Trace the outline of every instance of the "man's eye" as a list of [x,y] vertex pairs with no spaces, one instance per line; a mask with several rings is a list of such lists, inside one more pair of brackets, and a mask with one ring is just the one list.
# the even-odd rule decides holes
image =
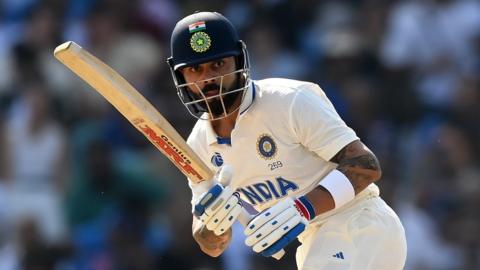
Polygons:
[[224,61],[222,60],[220,61],[216,61],[214,64],[215,67],[220,67],[224,65]]
[[192,73],[198,72],[199,68],[198,66],[193,66],[189,68],[189,71]]

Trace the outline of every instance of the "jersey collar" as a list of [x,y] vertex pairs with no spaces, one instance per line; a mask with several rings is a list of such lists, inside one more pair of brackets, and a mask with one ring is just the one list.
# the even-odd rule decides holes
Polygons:
[[[246,91],[244,99],[241,104],[239,109],[240,113],[239,116],[243,115],[250,108],[253,103],[255,99],[256,91],[256,87],[253,81],[251,81],[249,87],[244,91]],[[207,125],[206,134],[208,146],[209,145],[216,143],[221,144],[231,144],[231,142],[230,138],[222,138],[217,136],[212,127],[210,122],[206,121],[206,127]],[[237,116],[237,122],[239,118]]]

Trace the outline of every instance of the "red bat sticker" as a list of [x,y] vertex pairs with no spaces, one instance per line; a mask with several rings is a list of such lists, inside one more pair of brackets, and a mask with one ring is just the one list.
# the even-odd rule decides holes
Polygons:
[[152,141],[164,151],[183,171],[187,173],[195,176],[203,181],[203,177],[191,166],[191,162],[188,158],[184,156],[182,152],[171,143],[165,135],[158,136],[155,131],[146,124],[142,125],[137,125],[150,139]]

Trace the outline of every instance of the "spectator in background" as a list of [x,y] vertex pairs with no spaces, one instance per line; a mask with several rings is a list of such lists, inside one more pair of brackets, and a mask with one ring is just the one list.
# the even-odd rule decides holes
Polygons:
[[120,161],[107,141],[95,134],[101,134],[102,126],[84,125],[82,129],[78,129],[74,135],[74,142],[76,146],[74,154],[76,160],[72,185],[68,193],[66,204],[67,214],[76,251],[75,264],[80,269],[104,269],[100,267],[105,264],[116,269],[121,266],[127,269],[153,269],[153,257],[164,250],[169,243],[168,231],[165,226],[152,227],[153,216],[152,215],[155,204],[165,196],[165,189],[152,174],[152,169],[147,166],[145,162],[129,160],[130,167],[125,167],[126,163]]
[[480,125],[478,125],[478,121],[480,113],[480,95],[480,79],[477,74],[473,73],[462,77],[454,88],[455,93],[451,101],[450,105],[447,109],[450,120],[463,127],[473,142],[474,149],[478,154],[480,151],[480,143],[475,138],[480,138]]
[[[399,205],[401,215],[406,219],[407,229],[411,233],[407,235],[414,244],[410,255],[407,260],[411,269],[476,269],[477,262],[471,260],[471,253],[475,253],[480,242],[478,231],[480,224],[478,216],[472,213],[478,205],[478,198],[480,194],[480,172],[473,145],[473,141],[469,139],[468,132],[452,123],[440,123],[433,127],[428,136],[432,136],[431,142],[416,149],[412,163],[411,184],[409,196],[409,200],[403,200]],[[430,179],[436,179],[433,186]]]
[[282,41],[280,36],[275,29],[275,27],[265,21],[261,21],[256,24],[254,28],[247,32],[247,41],[254,50],[251,59],[252,65],[256,67],[252,72],[254,77],[273,77],[271,76],[303,78],[306,76],[306,67],[302,62],[301,56],[288,48]]
[[14,225],[26,217],[33,218],[39,227],[41,237],[49,243],[54,243],[62,240],[65,235],[65,225],[61,211],[61,203],[64,186],[65,174],[67,167],[65,137],[63,128],[56,119],[52,117],[51,104],[44,82],[40,80],[25,82],[23,85],[22,94],[14,100],[10,109],[7,126],[6,141],[9,151],[6,156],[8,171],[6,178],[8,182],[11,221]]
[[3,106],[0,106],[0,269],[5,270],[14,270],[18,269],[19,263],[19,254],[14,245],[11,237],[9,237],[11,230],[8,223],[8,212],[10,207],[7,197],[6,180],[8,164],[7,163],[8,144],[6,142],[6,132],[4,118]]
[[474,45],[475,39],[480,33],[480,5],[479,1],[463,0],[425,0],[421,1],[400,1],[392,9],[383,43],[381,53],[382,60],[387,67],[405,69],[412,69],[417,79],[415,88],[424,104],[428,107],[436,110],[440,110],[449,103],[453,95],[453,90],[461,75],[474,70],[475,60],[478,58],[473,57],[475,49]]
[[[5,215],[0,218],[0,227],[4,229],[5,243],[1,259],[2,263],[0,269],[53,269],[55,258],[63,257],[52,250],[61,249],[64,242],[68,237],[61,206],[63,198],[65,175],[68,171],[66,129],[54,116],[55,110],[51,99],[55,93],[56,71],[50,72],[52,63],[57,65],[51,57],[53,49],[59,39],[57,9],[40,1],[32,1],[2,1],[1,5],[5,6],[5,24],[0,23],[0,32],[3,52],[8,52],[7,56],[1,55],[1,63],[7,63],[6,69],[1,72],[7,76],[1,86],[1,118],[5,118],[5,142],[0,145],[4,157],[2,161],[2,174],[5,178],[5,193],[2,197]],[[40,260],[35,254],[40,255]]]

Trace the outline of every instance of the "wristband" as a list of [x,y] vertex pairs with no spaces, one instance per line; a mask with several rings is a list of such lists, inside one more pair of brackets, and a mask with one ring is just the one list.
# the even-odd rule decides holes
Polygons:
[[348,178],[341,172],[335,169],[328,174],[320,181],[319,185],[323,187],[330,193],[333,198],[335,205],[335,209],[337,209],[354,199],[355,193],[353,186]]
[[314,207],[313,206],[309,200],[304,196],[302,196],[294,200],[295,204],[295,205],[300,212],[307,220],[311,220],[312,219],[316,216]]

